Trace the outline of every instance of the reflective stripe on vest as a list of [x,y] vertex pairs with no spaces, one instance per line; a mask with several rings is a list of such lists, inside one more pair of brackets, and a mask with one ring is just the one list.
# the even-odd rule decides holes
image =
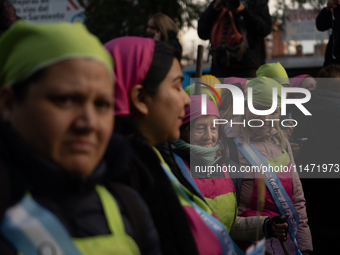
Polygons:
[[223,224],[217,219],[205,211],[191,200],[188,195],[175,176],[174,176],[169,167],[165,162],[163,158],[157,149],[153,147],[154,150],[161,161],[161,164],[165,172],[170,180],[178,195],[185,199],[187,203],[188,203],[194,208],[196,212],[207,226],[213,231],[220,241],[221,246],[222,248],[223,254],[227,255],[231,255],[235,254],[235,251],[232,240]]
[[[296,255],[302,255],[298,248],[297,240],[296,239],[296,235],[298,228],[299,220],[299,216],[297,211],[294,205],[279,179],[274,171],[267,171],[262,173],[265,177],[266,185],[281,215],[288,215],[289,233],[293,240],[296,247]],[[266,160],[251,142],[247,143],[240,143],[240,145],[235,137],[234,141],[236,144],[238,149],[245,157],[251,165],[260,167],[258,168],[262,170],[261,166],[265,166],[270,170],[269,164]]]
[[[189,169],[190,169],[186,161],[184,161],[181,157],[174,153],[173,153],[176,161],[181,170],[183,174],[186,178],[197,191],[198,188],[199,192],[200,198],[206,202],[211,208],[219,219],[229,231],[232,227],[235,221],[237,213],[237,204],[236,193],[234,185],[227,172],[224,173],[225,178],[211,179],[202,179],[193,178]],[[221,166],[226,168],[226,164],[224,162]]]
[[189,170],[183,159],[175,153],[173,153],[175,159],[181,171],[185,177],[189,182],[195,190],[200,196],[201,199],[205,201],[204,197],[198,187],[191,175]]

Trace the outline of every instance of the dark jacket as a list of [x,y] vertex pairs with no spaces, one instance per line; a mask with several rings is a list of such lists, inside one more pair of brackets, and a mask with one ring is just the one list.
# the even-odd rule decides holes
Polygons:
[[193,255],[198,254],[194,237],[193,236],[187,216],[179,201],[176,193],[169,179],[161,166],[159,158],[150,146],[145,143],[135,139],[130,141],[134,151],[134,156],[131,162],[131,167],[130,178],[125,178],[125,180],[130,180],[129,184],[141,194],[148,206],[160,237],[161,248],[162,254],[175,255],[179,254],[186,255],[188,254]]
[[[331,64],[340,64],[340,58],[338,58],[334,56],[333,58],[333,53],[335,53],[336,48],[333,47],[335,47],[339,48],[340,44],[338,45],[333,45],[334,41],[334,36],[340,36],[340,32],[335,32],[335,34],[332,30],[332,33],[329,38],[329,41],[327,45],[325,56],[324,67],[325,67]],[[325,31],[331,29],[333,25],[332,17],[332,13],[333,12],[329,11],[326,7],[321,10],[316,19],[316,26],[319,31]],[[340,21],[340,8],[335,8],[334,11],[334,16],[337,23],[339,23]]]
[[313,116],[305,116],[298,108],[293,114],[294,118],[298,121],[298,125],[294,128],[293,137],[296,142],[300,138],[308,138],[302,148],[302,154],[304,163],[312,164],[340,163],[340,137],[339,133],[340,119],[340,94],[326,90],[313,90],[311,93],[311,97],[310,101],[304,104],[306,108]]
[[[307,142],[302,145],[301,151],[303,158],[303,169],[309,169],[309,171],[305,170],[299,173],[305,196],[308,221],[313,239],[313,254],[335,254],[339,253],[338,241],[340,236],[336,226],[340,226],[340,217],[332,217],[332,227],[328,224],[320,224],[321,220],[320,215],[323,215],[325,207],[334,205],[335,199],[340,196],[339,186],[339,172],[335,172],[337,166],[333,166],[332,171],[330,164],[340,164],[340,135],[339,131],[340,123],[340,94],[326,90],[315,90],[311,92],[311,100],[303,105],[311,112],[312,116],[305,116],[298,110],[293,116],[299,122],[292,133],[295,140],[299,138],[308,138]],[[318,173],[318,167],[327,166],[327,173]],[[315,165],[313,173],[311,171],[314,163]]]
[[[95,185],[99,184],[104,185],[115,199],[120,209],[124,224],[127,234],[136,240],[136,231],[121,200],[113,190],[113,184],[106,181],[107,172],[115,169],[104,161],[100,163],[91,176],[87,178],[83,178],[66,173],[53,163],[35,152],[5,124],[0,123],[0,161],[4,162],[11,175],[12,192],[11,193],[11,204],[17,203],[25,193],[29,190],[33,197],[38,203],[51,211],[62,223],[71,236],[79,238],[108,234],[110,233],[100,200],[95,190]],[[136,191],[127,187],[123,187],[134,199],[138,206],[140,214],[139,217],[143,218],[146,225],[146,243],[141,244],[137,242],[142,254],[161,254],[159,244],[158,235],[151,218],[147,207]],[[11,245],[0,234],[0,254],[18,254]],[[120,162],[129,158],[120,157],[115,167],[119,167]],[[117,145],[122,145],[123,140],[115,139]],[[119,148],[121,152],[123,148]]]
[[[245,42],[245,52],[243,58],[238,62],[235,60],[231,62],[231,71],[237,72],[237,70],[254,69],[255,70],[265,62],[265,52],[264,37],[268,35],[271,31],[272,23],[267,4],[267,0],[251,0],[244,3],[245,7],[244,11],[234,15],[235,24],[239,32],[243,35]],[[221,11],[217,11],[213,8],[214,0],[201,16],[198,22],[198,34],[201,39],[206,40],[211,38],[212,29]],[[220,70],[212,70],[212,74],[218,77],[226,77],[230,73],[226,74]],[[242,75],[238,77],[248,77]],[[238,76],[237,74],[232,76]]]
[[177,34],[173,32],[169,32],[168,35],[169,39],[168,43],[174,47],[175,47],[177,51],[178,51],[180,56],[182,56],[182,46],[179,41],[177,37]]

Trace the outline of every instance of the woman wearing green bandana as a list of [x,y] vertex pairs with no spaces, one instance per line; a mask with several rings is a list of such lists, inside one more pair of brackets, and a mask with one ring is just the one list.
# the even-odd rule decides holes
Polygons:
[[[108,178],[108,173],[118,170],[125,160],[129,160],[125,142],[111,134],[114,126],[113,103],[113,92],[115,80],[112,73],[113,64],[110,56],[96,37],[92,35],[80,24],[61,23],[47,24],[34,24],[18,21],[0,37],[0,155],[1,175],[6,171],[11,178],[10,197],[8,206],[0,225],[0,254],[66,254],[71,255],[160,254],[158,236],[146,206],[138,194],[129,188]],[[107,162],[103,157],[110,140],[120,148],[110,148],[117,153]]]
[[[279,126],[279,121],[281,101],[281,85],[273,79],[267,78],[255,78],[247,83],[245,90],[248,99],[248,93],[252,93],[252,103],[245,100],[245,114],[233,120],[242,124],[227,124],[224,130],[227,137],[233,138],[238,150],[239,162],[244,173],[240,203],[238,207],[238,216],[245,217],[252,217],[258,215],[258,178],[264,178],[266,186],[264,206],[259,217],[266,227],[261,228],[261,237],[277,237],[277,239],[266,239],[266,254],[284,254],[279,240],[284,242],[290,254],[308,254],[313,250],[310,230],[308,224],[303,189],[298,174],[294,169],[295,165],[291,147],[288,141],[284,136]],[[244,238],[244,232],[233,229],[233,238],[240,241],[236,243],[245,250],[251,243]],[[256,115],[248,108],[251,103],[256,110],[269,110],[273,106],[273,89],[277,89],[277,105],[265,115]],[[268,223],[267,215],[271,217],[276,224],[272,227]],[[263,168],[274,170],[274,172],[265,171],[259,172],[255,171]],[[252,92],[247,89],[251,88]]]

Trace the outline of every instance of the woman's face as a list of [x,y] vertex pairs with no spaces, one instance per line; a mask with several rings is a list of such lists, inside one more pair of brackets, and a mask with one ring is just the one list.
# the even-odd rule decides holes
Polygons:
[[[304,79],[303,80],[300,85],[301,88],[304,88],[308,90],[315,90],[316,88],[316,80],[312,77],[307,77]],[[303,95],[302,97],[304,97]]]
[[5,119],[36,151],[53,161],[67,171],[76,173],[82,176],[89,176],[93,171],[102,158],[110,138],[114,123],[113,108],[113,82],[106,67],[98,61],[83,59],[64,60],[48,68],[44,77],[38,82],[31,84],[26,97],[23,102],[13,102],[10,111],[10,117]]
[[[246,103],[245,110],[246,124],[247,128],[257,135],[262,136],[266,135],[267,133],[271,131],[274,125],[273,123],[277,122],[279,120],[280,116],[280,108],[278,108],[272,113],[273,114],[260,116],[261,115],[256,115],[251,112]],[[253,103],[254,108],[258,110],[267,110],[271,108],[272,107],[266,106],[265,106],[255,103]],[[262,120],[264,124],[262,127],[250,127],[248,125],[248,121],[253,119],[257,119],[255,120],[250,122],[250,126],[261,126],[262,124],[263,123],[259,120]],[[268,120],[273,120],[276,119],[276,121],[265,121]]]
[[147,34],[149,38],[154,38],[155,34],[157,30],[155,27],[154,22],[154,21],[152,18],[148,21]]
[[214,125],[214,120],[219,118],[215,117],[217,116],[208,115],[206,116],[202,116],[196,119],[193,126],[191,127],[190,140],[190,144],[205,147],[214,147],[216,144],[218,140],[218,124]]
[[153,145],[162,143],[168,141],[174,141],[178,139],[180,135],[179,129],[182,123],[182,119],[185,114],[185,109],[190,103],[190,98],[183,89],[181,83],[183,78],[181,68],[178,60],[174,58],[171,68],[165,78],[158,87],[157,93],[153,96],[147,96],[146,104],[148,109],[148,113],[145,117],[144,122],[145,129],[141,131],[147,132],[143,134],[150,140],[149,142]]

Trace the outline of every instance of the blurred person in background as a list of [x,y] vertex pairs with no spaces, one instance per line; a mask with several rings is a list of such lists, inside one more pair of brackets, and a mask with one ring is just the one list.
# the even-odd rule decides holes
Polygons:
[[[333,208],[336,202],[333,199],[340,196],[339,187],[339,181],[336,176],[340,162],[340,135],[339,131],[340,121],[340,66],[332,64],[322,69],[318,73],[316,89],[311,91],[311,99],[303,105],[312,115],[307,117],[300,111],[293,112],[294,118],[299,122],[292,135],[295,141],[300,142],[302,160],[301,167],[306,170],[301,181],[304,188],[306,200],[306,206],[313,239],[314,254],[337,254],[339,250],[338,242],[340,235],[337,229],[340,225],[340,220],[337,216],[332,220],[332,224],[331,228],[328,224],[320,224],[320,216],[325,214],[325,207]],[[318,167],[325,171],[318,174]],[[313,163],[316,169],[312,172]],[[320,200],[322,204],[326,206],[320,206]]]
[[[289,87],[296,88],[296,87],[300,87],[311,91],[316,89],[316,80],[311,76],[307,74],[302,74],[304,75],[299,75],[291,78],[289,79],[290,83]],[[301,149],[302,142],[299,140],[300,141],[295,141],[292,136],[293,130],[294,132],[294,127],[290,127],[292,128],[287,128],[285,129],[287,137],[290,142],[293,152],[295,161],[297,165],[298,165],[302,164],[302,160]],[[299,111],[296,106],[297,105],[292,104],[288,104],[290,105],[287,105],[287,113],[285,118],[294,119],[293,112],[295,112]],[[304,94],[300,93],[288,93],[287,98],[304,98],[305,96]],[[287,122],[286,125],[291,124],[293,124],[293,122]]]
[[[247,102],[245,100],[245,116],[240,116],[237,120],[239,124],[244,118],[246,124],[250,119],[252,126],[244,125],[235,125],[231,126],[229,122],[225,127],[224,130],[227,137],[233,138],[238,150],[239,160],[238,164],[242,166],[265,166],[278,167],[287,166],[288,169],[295,165],[291,147],[280,128],[278,120],[274,122],[274,128],[271,121],[264,121],[267,119],[272,120],[279,119],[281,102],[281,91],[282,85],[270,78],[256,78],[247,82],[245,90],[247,95],[247,88],[251,87],[253,90],[253,105],[255,109],[262,110],[267,110],[271,107],[273,102],[272,92],[273,88],[278,88],[277,101],[277,108],[273,113],[261,116],[254,114],[249,110]],[[267,185],[264,208],[261,213],[261,226],[266,224],[268,215],[278,222],[282,230],[288,229],[288,233],[284,231],[279,235],[275,235],[280,239],[266,240],[266,254],[284,254],[281,246],[279,240],[283,240],[290,254],[295,254],[299,250],[304,254],[309,254],[313,249],[311,236],[306,211],[304,194],[298,174],[294,171],[283,171],[281,170],[276,172],[274,176],[266,176],[265,180],[270,177],[276,179],[277,186],[273,188],[266,180]],[[258,192],[257,178],[261,178],[258,173],[249,171],[244,173],[240,202],[238,209],[238,216],[248,218],[256,215],[258,208]],[[241,231],[238,233],[234,226],[231,232],[233,239],[243,241],[235,243],[244,249],[251,244],[248,240],[255,240],[249,237],[250,233],[254,235],[254,231],[248,231],[247,235]],[[273,189],[279,190],[282,195],[276,196]],[[290,206],[283,209],[282,203]],[[269,228],[264,227],[263,235],[266,236],[265,230]],[[284,209],[290,211],[289,215]],[[292,216],[287,219],[288,215]],[[263,120],[262,127],[260,125]]]
[[12,4],[8,1],[1,0],[0,3],[0,36],[12,25],[20,18],[18,17],[17,17],[15,9]]
[[[232,0],[213,0],[206,10],[202,13],[198,22],[198,35],[203,40],[210,40],[212,44],[211,52],[212,56],[211,74],[219,78],[233,76],[245,78],[251,78],[256,77],[256,71],[261,65],[265,63],[265,50],[264,37],[268,35],[271,31],[271,27],[272,23],[267,4],[268,0],[259,0],[255,1],[251,0],[246,1]],[[234,38],[239,38],[235,42]]]
[[299,123],[294,130],[293,137],[297,139],[302,138],[308,138],[305,143],[303,151],[304,163],[314,163],[318,164],[327,163],[340,163],[338,156],[340,152],[339,142],[340,142],[337,128],[339,119],[338,114],[339,113],[338,106],[340,102],[340,65],[330,65],[329,66],[320,70],[317,80],[316,89],[311,91],[311,100],[304,104],[304,105],[308,111],[313,115],[311,116],[305,116],[300,110],[296,109],[293,112],[293,116]]
[[[307,74],[304,74],[300,75],[290,78],[290,87],[299,87],[304,88],[308,90],[312,90],[316,89],[316,81],[311,75]],[[298,96],[300,95],[296,95],[294,96]]]
[[[287,74],[286,69],[278,62],[276,63],[273,63],[265,64],[259,67],[259,68],[256,72],[256,77],[265,77],[270,78],[281,84],[284,87],[290,87],[290,81]],[[291,126],[289,127],[284,127],[281,125],[280,127],[283,131],[286,137],[289,138],[291,135],[294,129],[294,123],[291,121],[287,122],[286,121],[286,126]],[[286,116],[280,116],[280,120],[291,118],[290,112],[287,109],[287,113]],[[295,151],[299,150],[296,144],[292,144],[294,151]],[[286,108],[288,108],[292,105],[288,105],[288,107]]]
[[[119,254],[160,254],[158,236],[146,205],[136,191],[109,178],[107,173],[118,171],[123,162],[129,160],[127,146],[122,139],[111,137],[114,125],[113,104],[113,95],[115,79],[112,73],[113,64],[110,56],[96,37],[89,33],[83,25],[66,23],[36,24],[18,21],[0,37],[0,110],[1,114],[0,129],[0,162],[7,168],[12,180],[11,201],[1,224],[0,247],[0,254],[82,254],[89,255],[100,254],[104,255]],[[102,159],[110,139],[116,146],[115,164]]]
[[340,43],[340,8],[338,8],[339,2],[338,0],[327,0],[327,6],[322,9],[319,13],[316,19],[316,26],[317,30],[321,31],[325,31],[331,29],[332,29],[332,33],[330,34],[329,39],[326,50],[324,63],[323,67],[326,67],[331,64],[340,64],[340,49],[339,51]]
[[178,32],[178,28],[174,21],[169,17],[166,15],[162,13],[158,13],[156,14],[155,14],[150,18],[148,22],[147,33],[148,37],[153,38],[156,40],[163,41],[167,42],[178,50],[180,54],[181,57],[182,55],[182,46],[179,41],[177,37]]

